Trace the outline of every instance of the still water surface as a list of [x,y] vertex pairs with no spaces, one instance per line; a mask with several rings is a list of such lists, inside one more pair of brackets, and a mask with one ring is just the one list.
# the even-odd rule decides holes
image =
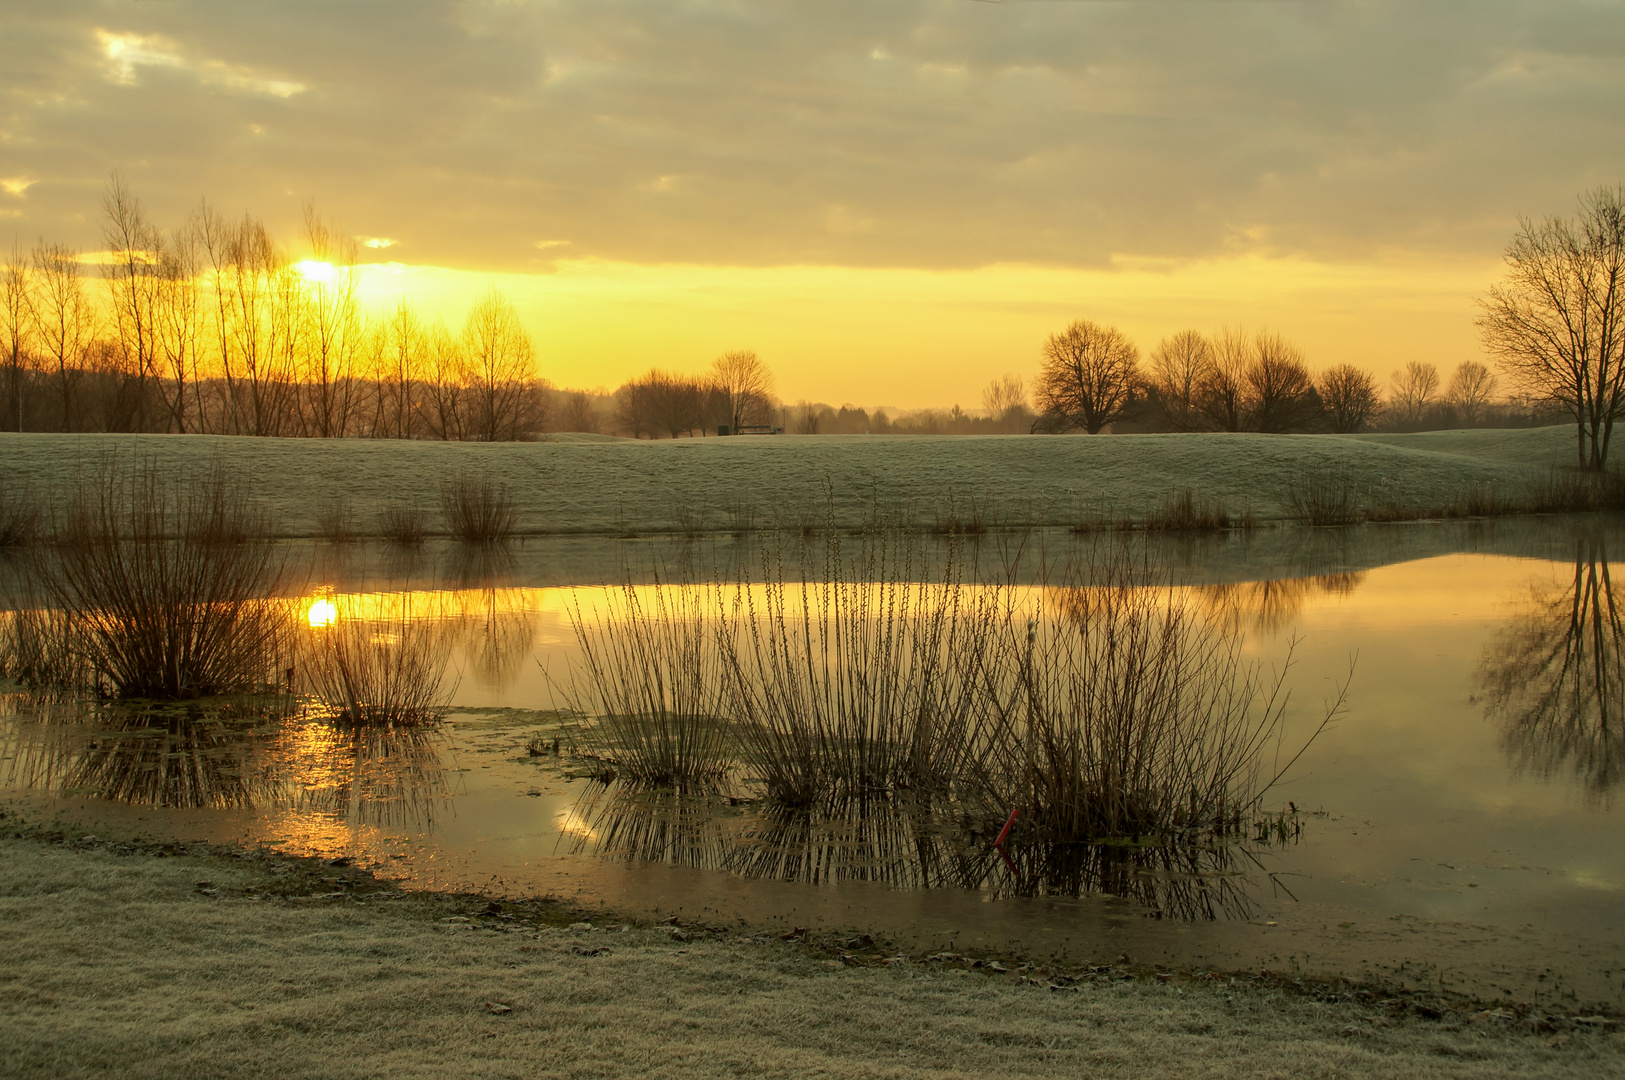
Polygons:
[[[1085,960],[1116,958],[1191,966],[1380,974],[1489,995],[1625,1003],[1625,846],[1616,805],[1623,758],[1621,641],[1609,552],[1625,552],[1625,534],[1592,521],[1488,532],[1453,529],[1374,530],[1318,540],[1283,559],[1279,535],[1159,550],[1198,605],[1245,630],[1250,654],[1280,664],[1294,641],[1286,747],[1303,741],[1355,661],[1347,712],[1313,744],[1266,806],[1298,811],[1296,836],[1175,853],[1096,849],[1070,866],[1011,864],[954,840],[928,815],[899,811],[808,820],[721,798],[629,793],[585,779],[548,675],[568,672],[577,652],[569,610],[603,605],[607,584],[649,551],[623,543],[606,560],[532,544],[515,563],[436,575],[415,569],[409,602],[446,623],[456,687],[451,714],[438,729],[409,736],[345,736],[317,719],[195,718],[182,706],[137,722],[9,697],[0,772],[7,800],[91,833],[270,844],[294,852],[351,857],[413,887],[568,896],[622,910],[697,919],[882,931],[909,948],[1018,949]],[[405,589],[365,551],[316,559],[312,597],[398,609]],[[1292,567],[1290,577],[1259,574],[1270,563]]]

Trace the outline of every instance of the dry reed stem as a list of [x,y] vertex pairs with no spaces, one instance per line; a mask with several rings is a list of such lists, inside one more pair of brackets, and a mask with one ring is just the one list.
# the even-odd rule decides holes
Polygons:
[[404,727],[432,724],[442,717],[455,690],[455,680],[448,681],[448,661],[462,622],[437,607],[429,610],[408,591],[380,597],[340,597],[334,604],[333,618],[327,625],[309,627],[304,638],[304,658],[299,668],[306,691],[315,696],[334,723],[353,728]]
[[111,466],[76,492],[57,531],[57,548],[47,563],[41,584],[50,610],[41,619],[47,662],[38,674],[42,682],[87,687],[112,696],[173,699],[261,690],[280,683],[291,623],[291,608],[281,597],[286,577],[283,559],[269,540],[264,520],[247,506],[243,489],[219,471],[192,483],[164,478],[150,462],[127,469]]

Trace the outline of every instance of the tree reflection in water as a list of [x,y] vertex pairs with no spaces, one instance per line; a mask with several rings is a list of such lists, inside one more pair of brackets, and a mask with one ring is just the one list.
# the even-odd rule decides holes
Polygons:
[[1007,855],[989,848],[986,839],[968,835],[926,808],[905,800],[842,800],[811,811],[758,804],[735,810],[719,797],[660,790],[593,785],[572,810],[565,834],[570,852],[728,872],[748,878],[817,885],[867,881],[902,889],[958,888],[980,892],[992,897],[1109,895],[1133,901],[1148,916],[1182,921],[1253,918],[1260,908],[1250,892],[1254,871],[1269,877],[1261,861],[1267,846],[1218,841],[1177,843],[1011,845]]
[[1480,672],[1489,716],[1502,724],[1501,745],[1518,768],[1546,777],[1573,772],[1592,797],[1607,797],[1620,780],[1625,757],[1625,666],[1621,666],[1625,627],[1615,603],[1605,542],[1599,537],[1589,537],[1577,544],[1572,580],[1561,586],[1534,589],[1528,606],[1487,650]]

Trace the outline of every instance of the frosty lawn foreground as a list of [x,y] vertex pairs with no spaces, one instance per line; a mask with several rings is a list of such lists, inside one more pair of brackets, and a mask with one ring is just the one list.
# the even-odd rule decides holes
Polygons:
[[518,504],[520,533],[625,534],[835,524],[854,528],[879,513],[905,516],[923,528],[975,510],[993,524],[1069,526],[1098,513],[1137,516],[1186,488],[1265,521],[1283,517],[1288,488],[1305,477],[1334,477],[1409,506],[1447,505],[1474,488],[1512,494],[1573,458],[1573,428],[1456,431],[1380,436],[1185,434],[1086,437],[1003,436],[963,437],[764,436],[648,441],[564,435],[554,442],[489,444],[233,438],[215,436],[0,434],[0,454],[11,482],[57,497],[110,456],[149,459],[165,469],[202,468],[217,460],[243,475],[272,514],[281,535],[315,535],[324,500],[347,498],[363,531],[378,533],[377,513],[407,498],[419,502],[436,522],[441,484],[468,470],[487,472]]
[[1419,1004],[1342,986],[1297,987],[1288,979],[1097,976],[1059,977],[1017,965],[887,957],[858,943],[850,959],[769,933],[621,926],[621,920],[548,903],[505,908],[472,896],[404,895],[354,869],[222,849],[51,842],[40,834],[17,832],[0,843],[0,946],[9,958],[0,981],[0,1024],[6,1032],[0,1075],[435,1076],[815,1075],[830,1076],[1146,1076],[1537,1077],[1625,1075],[1625,1051],[1610,1025],[1592,1018],[1532,1018],[1463,1002]]

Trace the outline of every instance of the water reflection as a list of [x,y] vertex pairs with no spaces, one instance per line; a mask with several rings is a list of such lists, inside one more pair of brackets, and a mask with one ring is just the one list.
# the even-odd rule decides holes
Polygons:
[[907,801],[845,800],[817,810],[752,805],[741,810],[714,796],[593,785],[561,823],[561,842],[570,853],[728,872],[747,878],[813,885],[867,882],[903,889],[963,889],[990,896],[1111,896],[1131,901],[1147,917],[1185,921],[1254,918],[1260,908],[1251,891],[1260,877],[1280,887],[1263,865],[1268,846],[1226,843],[1012,845],[1008,852],[998,851],[926,808]]
[[394,727],[345,730],[300,711],[287,699],[196,700],[180,703],[94,702],[62,696],[17,693],[0,696],[0,715],[6,715],[0,749],[8,763],[7,784],[54,794],[165,809],[247,811],[298,817],[313,815],[364,825],[430,829],[452,795],[439,752],[440,736],[430,729]]
[[1195,587],[1194,591],[1204,609],[1216,622],[1231,629],[1267,635],[1277,634],[1291,626],[1298,618],[1307,602],[1321,596],[1348,596],[1358,588],[1365,576],[1362,572],[1346,572],[1307,577],[1215,584]]
[[9,694],[0,708],[14,716],[10,726],[10,781],[21,786],[147,806],[170,808],[252,810],[275,802],[276,785],[266,754],[285,706],[281,703],[187,701],[182,703],[85,703],[64,696]]
[[1535,588],[1527,606],[1499,636],[1487,652],[1481,670],[1489,715],[1500,722],[1502,747],[1518,767],[1546,778],[1572,772],[1592,797],[1607,797],[1621,780],[1625,753],[1625,666],[1622,661],[1625,627],[1615,601],[1605,539],[1589,536],[1577,542],[1572,577],[1561,585]]

